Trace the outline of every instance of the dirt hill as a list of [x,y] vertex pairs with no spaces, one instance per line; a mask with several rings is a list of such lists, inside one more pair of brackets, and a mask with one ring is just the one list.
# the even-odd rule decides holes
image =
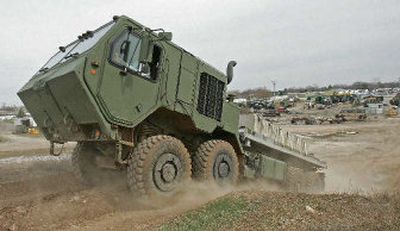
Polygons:
[[[348,123],[340,125],[292,126],[289,130],[311,138],[311,151],[327,162],[329,167],[326,171],[327,194],[316,195],[276,192],[276,188],[256,182],[252,184],[235,188],[214,189],[207,186],[189,185],[186,194],[160,203],[134,198],[128,191],[123,177],[117,176],[111,179],[105,179],[104,185],[92,188],[84,187],[73,177],[69,151],[59,157],[48,156],[46,141],[36,138],[18,137],[10,133],[1,133],[7,140],[0,144],[0,230],[184,230],[329,230],[400,230],[400,199],[399,178],[400,159],[398,142],[400,119],[373,120],[367,123]],[[346,194],[334,192],[352,192]]]
[[179,216],[170,221],[166,224],[159,227],[163,230],[398,230],[400,226],[400,194],[380,194],[369,196],[342,194],[334,194],[318,195],[287,193],[255,192],[237,192],[226,195],[199,208]]

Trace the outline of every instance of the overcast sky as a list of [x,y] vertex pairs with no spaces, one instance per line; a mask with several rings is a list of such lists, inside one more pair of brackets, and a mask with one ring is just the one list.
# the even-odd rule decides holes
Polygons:
[[299,1],[293,0],[227,1],[223,0],[215,1],[153,1],[145,0],[130,1],[124,0],[102,1],[22,0],[18,1],[0,0],[0,102],[21,104],[15,94],[61,45],[65,45],[75,39],[77,35],[89,29],[93,29],[110,20],[112,16],[124,14],[151,28],[162,28],[173,32],[173,41],[224,72],[228,60],[235,59],[238,63],[230,89],[243,89],[264,86],[271,88],[271,80],[276,80],[278,88],[297,86],[322,85],[360,81],[395,81],[400,77],[400,0],[305,0]]

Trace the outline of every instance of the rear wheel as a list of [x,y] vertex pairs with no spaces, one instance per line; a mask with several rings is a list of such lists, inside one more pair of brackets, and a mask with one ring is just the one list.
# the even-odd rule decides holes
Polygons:
[[218,184],[233,184],[237,183],[239,175],[239,164],[237,156],[231,144],[225,141],[221,140],[213,140],[202,143],[197,150],[197,151],[193,157],[193,177],[201,181],[212,181]]
[[174,137],[163,135],[157,135],[145,139],[139,143],[128,160],[127,177],[128,185],[129,189],[141,196],[147,196],[168,195],[176,193],[182,185],[185,182],[189,181],[191,176],[191,162],[189,154],[183,143]]

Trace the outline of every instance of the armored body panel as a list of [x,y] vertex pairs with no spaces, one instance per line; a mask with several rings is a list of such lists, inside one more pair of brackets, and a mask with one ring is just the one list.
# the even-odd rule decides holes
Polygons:
[[[253,131],[239,132],[239,108],[233,104],[231,97],[226,97],[227,84],[232,80],[234,61],[229,62],[226,75],[177,45],[171,42],[172,34],[161,29],[152,30],[125,16],[114,17],[112,21],[93,31],[88,31],[79,36],[77,40],[63,47],[22,87],[18,94],[44,135],[51,143],[50,153],[54,155],[54,143],[64,143],[70,141],[79,141],[72,155],[72,161],[78,176],[88,181],[87,171],[97,169],[94,163],[97,157],[111,157],[116,167],[121,170],[126,166],[128,184],[131,189],[147,194],[171,191],[178,183],[185,182],[193,172],[193,177],[205,180],[227,180],[233,183],[241,177],[262,177],[284,182],[291,182],[290,185],[299,185],[309,181],[309,174],[321,187],[322,177],[316,177],[315,171],[325,167],[325,163],[319,161],[312,156],[302,152],[303,142],[298,139],[291,140],[288,134],[270,125],[263,125],[263,130],[258,135]],[[292,177],[299,174],[303,177]],[[299,146],[301,150],[295,150]]]
[[[115,140],[119,138],[116,130],[117,126],[132,128],[136,126],[151,115],[159,111],[169,111],[180,115],[187,122],[186,131],[211,133],[217,129],[233,134],[237,134],[238,110],[233,104],[225,100],[227,76],[168,40],[162,38],[149,29],[129,18],[122,16],[94,31],[89,31],[77,40],[60,50],[18,93],[21,99],[29,110],[48,140],[58,142],[92,140]],[[145,61],[148,66],[148,72],[141,71]],[[101,137],[94,134],[97,130],[101,131]]]

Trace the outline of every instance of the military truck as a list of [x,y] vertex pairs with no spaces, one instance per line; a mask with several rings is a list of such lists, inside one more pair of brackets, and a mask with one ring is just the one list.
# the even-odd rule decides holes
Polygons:
[[317,173],[326,165],[313,157],[278,144],[276,140],[265,137],[260,137],[249,128],[239,131],[239,108],[233,104],[233,97],[227,95],[227,86],[232,80],[235,61],[230,61],[227,66],[227,72],[223,73],[172,42],[172,33],[159,29],[150,29],[125,16],[114,16],[113,20],[93,31],[86,31],[70,44],[59,47],[59,51],[22,87],[18,94],[40,129],[50,144],[50,154],[55,155],[61,154],[56,150],[62,144],[73,141],[78,142],[71,156],[76,176],[87,184],[92,184],[104,167],[103,163],[111,163],[114,168],[126,174],[128,188],[138,195],[169,195],[177,191],[191,178],[201,181],[213,182],[221,185],[237,183],[240,179],[264,177],[289,188],[294,187],[298,190],[308,189],[311,183],[306,180],[313,179],[312,185],[319,189],[323,188],[323,174]]

